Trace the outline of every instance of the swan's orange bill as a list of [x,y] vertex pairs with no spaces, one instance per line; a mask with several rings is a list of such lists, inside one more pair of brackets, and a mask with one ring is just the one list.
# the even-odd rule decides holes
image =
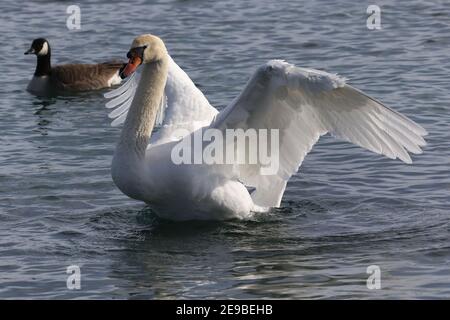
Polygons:
[[120,73],[120,75],[122,79],[127,77],[133,73],[142,62],[142,59],[139,57],[132,57]]

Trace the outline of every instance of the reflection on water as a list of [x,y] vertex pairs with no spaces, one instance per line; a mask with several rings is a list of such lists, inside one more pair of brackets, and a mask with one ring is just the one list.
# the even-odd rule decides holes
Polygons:
[[47,129],[50,122],[49,118],[57,111],[55,110],[51,110],[51,106],[57,102],[57,98],[49,99],[43,99],[37,98],[37,101],[33,101],[33,106],[35,110],[34,114],[37,116],[37,126],[35,130],[42,135],[47,135],[48,131]]
[[[447,5],[420,1],[382,2],[382,30],[368,31],[365,25],[367,5],[348,1],[337,3],[282,1],[225,1],[215,2],[167,0],[133,5],[100,1],[81,3],[81,31],[69,32],[65,26],[66,3],[27,2],[23,4],[2,3],[0,13],[4,29],[3,57],[16,65],[1,64],[0,69],[4,81],[0,89],[0,283],[0,298],[369,298],[450,298],[450,275],[448,267],[450,256],[448,215],[450,175],[449,101],[450,97],[448,46],[450,42]],[[156,33],[164,39],[171,54],[215,106],[221,109],[237,95],[257,66],[269,59],[280,58],[299,65],[327,70],[349,78],[351,83],[422,124],[430,132],[424,154],[413,157],[414,164],[410,166],[378,156],[325,136],[305,160],[300,171],[289,183],[281,208],[248,221],[174,223],[157,219],[148,207],[123,195],[113,184],[110,175],[110,162],[121,129],[110,127],[102,91],[60,97],[36,98],[24,90],[35,68],[35,60],[18,57],[35,37],[46,36],[52,44],[52,63],[97,62],[117,58],[124,60],[133,36],[146,32]],[[66,287],[66,267],[73,264],[81,266],[82,290],[70,292]],[[366,268],[372,264],[381,266],[382,290],[368,290]],[[124,10],[133,24],[122,23]]]

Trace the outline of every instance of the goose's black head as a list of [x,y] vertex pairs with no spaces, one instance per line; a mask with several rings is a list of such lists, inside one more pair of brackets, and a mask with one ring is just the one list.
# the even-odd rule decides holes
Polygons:
[[47,76],[51,74],[51,62],[50,64],[51,51],[50,46],[47,40],[43,38],[38,38],[32,41],[30,49],[23,53],[27,55],[29,54],[33,54],[37,56],[37,63],[35,71],[34,76]]
[[29,50],[28,50],[23,54],[27,55],[30,54],[34,54],[39,57],[50,55],[50,48],[49,44],[47,40],[43,38],[38,38],[34,40],[33,41]]

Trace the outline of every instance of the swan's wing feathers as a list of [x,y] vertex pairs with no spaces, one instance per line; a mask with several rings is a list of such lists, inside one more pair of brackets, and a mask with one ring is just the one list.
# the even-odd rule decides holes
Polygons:
[[104,94],[104,97],[108,99],[116,97],[121,95],[127,91],[132,85],[136,85],[137,83],[136,77],[137,73],[133,73],[121,86]]
[[121,124],[125,121],[127,114],[132,102],[135,95],[136,90],[140,76],[136,73],[133,73],[123,85],[118,88],[111,91],[105,94],[105,98],[112,99],[105,104],[106,108],[113,109],[108,115],[113,120],[110,126],[117,126]]
[[[177,129],[185,129],[190,133],[201,127],[209,125],[216,114],[218,110],[211,106],[206,98],[182,69],[169,57],[169,65],[167,81],[165,86],[163,98],[155,120],[155,126],[159,126],[160,130],[151,136],[151,144],[172,140]],[[115,109],[110,112],[109,117],[114,119],[111,126],[117,126],[124,122],[128,111],[135,95],[138,84],[140,80],[140,74],[135,71],[122,86],[105,94],[105,98],[111,99],[106,105],[107,108]]]
[[[112,99],[105,104],[106,108],[113,109],[108,115],[109,118],[113,119],[111,126],[117,126],[124,123],[129,109],[136,93],[136,91],[140,78],[140,74],[135,72],[129,78],[123,85],[116,89],[104,94],[105,98]],[[167,107],[166,97],[164,95],[160,107],[157,114],[155,122],[155,126],[160,126],[164,119],[165,110]]]
[[351,142],[376,153],[381,154],[393,159],[398,158],[407,163],[412,163],[412,161],[407,151],[417,154],[422,152],[420,148],[426,144],[423,138],[427,133],[422,127],[404,116],[396,112],[358,90],[348,85],[344,86],[315,98],[313,104],[330,134],[341,139]]
[[166,112],[167,107],[168,109],[167,96],[164,94],[163,94],[160,105],[160,107],[158,110],[155,121],[155,126],[161,126],[163,123],[165,118]]
[[213,127],[221,129],[251,128],[258,129],[279,129],[279,165],[277,173],[273,175],[261,175],[259,168],[254,165],[242,165],[238,167],[240,179],[249,185],[256,187],[256,191],[252,195],[254,202],[261,206],[278,206],[287,181],[298,169],[306,155],[322,134],[329,132],[334,136],[356,144],[364,148],[394,159],[398,158],[407,163],[412,162],[408,152],[419,153],[425,144],[423,137],[427,132],[417,124],[347,84],[344,78],[318,70],[299,68],[280,60],[272,60],[257,70],[239,96],[222,112],[218,115]]
[[196,86],[190,78],[173,60],[169,55],[169,70],[165,90],[164,103],[165,107],[161,108],[164,116],[164,121],[159,131],[151,137],[151,143],[154,144],[165,142],[180,138],[180,128],[185,132],[192,132],[201,127],[208,126],[218,112],[215,108],[211,106],[207,99],[203,94]]

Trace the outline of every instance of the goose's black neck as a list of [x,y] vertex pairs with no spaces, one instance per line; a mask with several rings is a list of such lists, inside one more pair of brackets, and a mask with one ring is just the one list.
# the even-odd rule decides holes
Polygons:
[[48,53],[45,55],[41,56],[37,55],[37,65],[35,71],[34,76],[46,76],[50,75],[51,71],[51,64],[50,60],[51,58],[51,54],[50,47],[48,47]]

